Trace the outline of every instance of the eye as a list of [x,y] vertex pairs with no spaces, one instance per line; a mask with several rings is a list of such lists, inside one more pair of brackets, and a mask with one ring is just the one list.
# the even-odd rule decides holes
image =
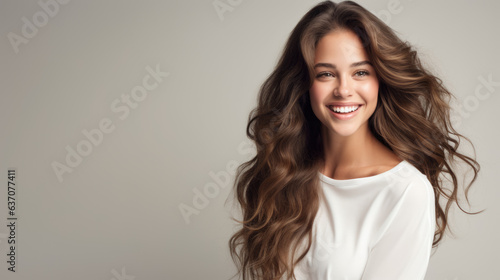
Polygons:
[[355,75],[357,75],[361,77],[363,77],[369,75],[369,72],[367,71],[362,70],[355,73]]
[[322,72],[318,74],[317,73],[316,78],[321,78],[325,77],[326,78],[333,77],[333,74],[329,72]]

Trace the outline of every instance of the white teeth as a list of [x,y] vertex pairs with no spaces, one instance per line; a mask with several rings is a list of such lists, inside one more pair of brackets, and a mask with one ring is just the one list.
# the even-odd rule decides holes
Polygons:
[[359,105],[355,106],[329,106],[329,108],[333,111],[337,113],[349,113],[355,111],[359,108]]

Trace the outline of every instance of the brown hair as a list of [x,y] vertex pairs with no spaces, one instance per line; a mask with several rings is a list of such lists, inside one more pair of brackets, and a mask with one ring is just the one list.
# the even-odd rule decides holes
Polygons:
[[[459,160],[472,170],[473,175],[465,190],[466,199],[470,187],[475,180],[480,167],[476,160],[457,151],[461,137],[469,142],[451,126],[449,99],[453,96],[443,85],[441,80],[425,69],[410,44],[399,39],[393,30],[371,13],[353,1],[338,2],[323,1],[307,12],[292,31],[277,66],[260,88],[257,107],[252,110],[248,119],[247,136],[256,143],[256,156],[239,166],[234,183],[235,196],[242,210],[243,220],[232,219],[243,225],[229,240],[230,253],[243,279],[280,279],[286,274],[288,279],[292,279],[294,266],[303,258],[311,246],[313,222],[319,207],[319,162],[324,159],[321,135],[321,124],[312,111],[309,99],[309,89],[312,83],[312,67],[316,45],[323,36],[337,29],[351,30],[360,38],[379,79],[379,95],[376,110],[369,120],[369,127],[377,139],[392,150],[396,155],[410,163],[427,176],[434,189],[436,201],[436,231],[434,237],[433,248],[440,242],[448,225],[447,218],[449,209],[454,202],[466,213],[458,203],[458,181],[454,161]],[[296,259],[295,253],[304,239],[308,238],[305,249]],[[446,193],[445,177],[451,181],[451,193]],[[439,205],[439,197],[447,201],[444,209]]]

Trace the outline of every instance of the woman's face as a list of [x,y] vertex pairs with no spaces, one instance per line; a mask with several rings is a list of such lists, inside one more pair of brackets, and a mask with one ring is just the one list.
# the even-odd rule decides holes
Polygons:
[[320,39],[315,50],[314,71],[314,80],[310,90],[310,98],[312,109],[316,116],[333,136],[350,136],[361,130],[368,129],[368,120],[375,110],[377,103],[379,84],[376,74],[363,47],[362,43],[355,33],[345,30],[336,30],[326,35]]

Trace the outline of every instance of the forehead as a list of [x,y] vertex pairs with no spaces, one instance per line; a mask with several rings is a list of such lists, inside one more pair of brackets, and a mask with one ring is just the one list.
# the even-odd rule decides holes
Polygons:
[[362,60],[368,60],[368,57],[360,39],[354,32],[347,30],[336,30],[325,35],[319,40],[315,50],[315,63],[322,62],[334,62],[337,64],[342,64],[342,62],[349,63]]

